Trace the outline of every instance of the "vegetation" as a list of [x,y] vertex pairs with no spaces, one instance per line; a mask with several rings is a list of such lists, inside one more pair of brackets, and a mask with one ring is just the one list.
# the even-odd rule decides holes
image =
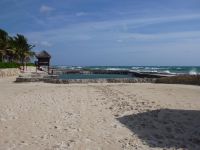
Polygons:
[[21,66],[17,63],[12,62],[8,63],[10,62],[4,63],[5,62],[0,62],[0,68],[19,68]]
[[31,59],[34,55],[34,53],[32,50],[34,46],[34,45],[29,44],[27,39],[25,36],[18,34],[16,36],[12,37],[9,36],[7,32],[1,29],[0,30],[0,61],[1,63],[0,68],[5,68],[5,66],[8,66],[8,68],[12,67],[16,66],[14,64],[18,64],[17,66],[23,66],[23,71],[24,69],[25,64],[29,63]]
[[26,66],[35,66],[35,64],[33,63],[27,63]]
[[9,37],[7,32],[1,29],[0,30],[0,61],[3,61],[5,57],[8,53],[8,49],[9,45],[8,47],[9,40]]

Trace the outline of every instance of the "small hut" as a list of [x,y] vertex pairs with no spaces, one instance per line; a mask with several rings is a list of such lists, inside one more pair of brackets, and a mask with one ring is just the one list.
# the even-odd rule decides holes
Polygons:
[[51,55],[49,53],[44,50],[39,53],[35,55],[38,60],[38,61],[35,62],[37,68],[35,69],[38,69],[42,66],[47,66],[48,68],[48,72],[49,74],[49,70]]

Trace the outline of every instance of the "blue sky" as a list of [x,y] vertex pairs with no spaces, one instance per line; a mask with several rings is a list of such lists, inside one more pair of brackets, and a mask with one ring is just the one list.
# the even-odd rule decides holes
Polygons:
[[200,65],[200,0],[0,0],[0,28],[5,29],[11,35],[18,33],[23,34],[28,38],[29,42],[36,45],[34,51],[39,51],[44,49],[50,52],[52,56],[52,64],[57,65]]

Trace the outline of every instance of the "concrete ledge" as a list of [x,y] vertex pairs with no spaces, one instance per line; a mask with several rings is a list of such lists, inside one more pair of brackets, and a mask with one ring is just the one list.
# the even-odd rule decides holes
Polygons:
[[8,77],[15,76],[19,75],[20,74],[20,70],[16,68],[9,68],[7,69],[0,69],[0,78]]
[[178,76],[171,77],[167,77],[161,78],[156,80],[156,83],[173,84],[181,84],[196,85],[200,85],[200,75],[180,75]]
[[65,84],[82,83],[154,83],[155,81],[155,79],[145,78],[125,78],[121,79],[123,78],[115,79],[59,79],[43,78],[32,78],[18,77],[16,80],[16,82],[41,82],[48,83],[61,84]]
[[17,77],[15,82],[19,82],[17,83],[24,82],[42,82],[45,80],[42,78],[33,78],[25,77],[27,78],[21,77]]

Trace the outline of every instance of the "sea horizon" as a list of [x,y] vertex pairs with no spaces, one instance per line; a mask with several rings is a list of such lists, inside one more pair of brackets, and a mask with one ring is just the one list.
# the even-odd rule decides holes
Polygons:
[[74,70],[81,69],[100,70],[125,70],[141,72],[147,72],[158,73],[175,74],[188,74],[193,75],[200,74],[200,66],[79,66],[61,65],[54,65],[51,67],[65,69],[70,69]]

